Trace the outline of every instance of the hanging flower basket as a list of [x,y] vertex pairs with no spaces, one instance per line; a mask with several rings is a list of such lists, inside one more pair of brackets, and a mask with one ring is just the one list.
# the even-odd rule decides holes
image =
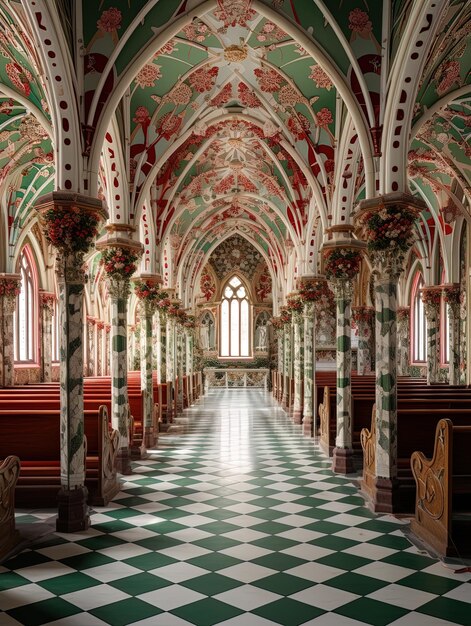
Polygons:
[[0,278],[0,296],[11,297],[9,298],[14,298],[20,294],[21,290],[21,279],[4,278]]
[[130,248],[110,246],[102,251],[102,257],[100,262],[103,266],[106,273],[109,277],[126,279],[131,277],[137,269],[137,265],[136,265],[140,255]]
[[359,224],[363,231],[363,235],[367,243],[368,252],[374,251],[396,249],[399,251],[406,252],[414,242],[415,238],[413,228],[417,216],[415,212],[406,208],[393,205],[384,206],[378,211],[367,211],[359,218]]
[[334,248],[328,248],[324,253],[324,261],[325,259],[324,270],[328,279],[343,279],[352,280],[360,272],[361,256],[359,251],[351,248],[343,247],[338,247]]
[[92,211],[83,211],[73,205],[72,207],[64,208],[55,207],[41,213],[40,220],[46,240],[55,247],[64,253],[85,252],[89,249],[98,233],[98,226],[101,220],[101,216],[97,213]]

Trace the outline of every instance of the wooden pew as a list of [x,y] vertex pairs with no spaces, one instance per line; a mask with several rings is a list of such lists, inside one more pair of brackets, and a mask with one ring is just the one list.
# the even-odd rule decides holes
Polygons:
[[[0,457],[4,458],[8,453],[12,452],[21,458],[21,469],[16,490],[16,498],[18,506],[55,506],[57,502],[57,494],[60,487],[60,410],[40,410],[34,411],[27,410],[0,410]],[[99,411],[84,411],[84,426],[86,441],[86,472],[85,485],[89,491],[89,504],[104,506],[118,493],[120,488],[115,465],[119,442],[118,431],[110,431],[107,410],[104,405]]]
[[20,537],[15,525],[15,489],[20,471],[20,459],[16,456],[7,456],[0,465],[0,563],[11,551],[19,541]]
[[[410,464],[410,460],[413,453],[420,448],[425,456],[432,457],[434,447],[436,426],[444,414],[441,408],[435,410],[431,407],[424,409],[397,409],[397,429],[396,433],[397,445],[397,464],[398,472],[396,494],[393,506],[393,513],[412,513],[415,508],[415,483]],[[372,501],[376,479],[375,467],[376,447],[376,434],[375,406],[373,406],[370,429],[362,429],[361,434],[361,444],[363,452],[363,475],[361,483],[361,489]],[[455,426],[471,426],[471,413],[467,407],[463,409],[449,409],[445,411]]]
[[415,451],[411,457],[411,468],[416,484],[415,518],[411,522],[411,531],[435,550],[439,556],[471,557],[471,426],[455,426],[450,419],[441,419],[438,423],[436,429],[433,458],[429,460],[421,451]]

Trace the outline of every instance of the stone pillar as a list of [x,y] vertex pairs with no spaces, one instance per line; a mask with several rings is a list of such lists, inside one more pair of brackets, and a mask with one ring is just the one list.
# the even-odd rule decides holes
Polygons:
[[96,247],[102,254],[102,263],[108,282],[108,292],[110,297],[111,313],[111,386],[112,396],[111,400],[113,428],[119,431],[119,448],[117,458],[117,470],[123,474],[131,474],[131,457],[129,437],[127,371],[128,373],[127,332],[127,308],[130,291],[130,280],[136,269],[136,265],[142,251],[142,245],[133,241],[127,236],[122,236],[123,231],[128,236],[132,230],[129,226],[111,224],[107,226],[108,234],[97,243]]
[[460,288],[459,284],[443,285],[443,297],[445,304],[448,308],[447,313],[449,317],[449,385],[460,385]]
[[172,383],[171,390],[171,396],[168,400],[167,405],[167,421],[171,423],[175,417],[174,402],[174,398],[178,391],[175,387],[176,369],[175,357],[176,355],[175,340],[176,328],[175,330],[176,323],[174,318],[168,315],[167,314],[166,331],[166,348],[165,352],[166,362],[166,381]]
[[398,342],[397,346],[398,352],[397,358],[398,374],[400,376],[408,376],[410,372],[410,307],[399,307],[397,310],[397,324]]
[[[284,409],[289,409],[290,382],[291,366],[291,324],[284,320],[283,339],[284,348],[283,351],[284,360],[283,375],[283,388],[282,405]],[[292,319],[289,315],[288,320]]]
[[183,388],[184,364],[185,360],[184,349],[184,336],[182,324],[177,321],[175,330],[176,346],[176,370],[178,379],[177,398],[177,413],[181,413],[184,407],[183,396],[184,393]]
[[422,289],[422,299],[424,304],[425,314],[427,322],[427,384],[433,384],[439,382],[440,350],[439,335],[440,337],[439,317],[439,313],[441,302],[441,297],[442,287],[431,287]]
[[167,380],[167,324],[167,317],[165,311],[161,310],[159,312],[160,343],[160,375],[159,382],[166,382]]
[[288,298],[288,305],[292,310],[292,321],[294,342],[293,343],[293,365],[294,383],[293,420],[296,424],[302,424],[302,397],[303,371],[302,364],[304,364],[303,355],[303,341],[302,332],[304,329],[302,313],[302,302],[299,297]]
[[188,387],[189,391],[189,395],[188,404],[191,405],[194,401],[193,372],[193,328],[187,328],[185,333],[186,349],[186,372],[189,379]]
[[[397,363],[396,359],[397,335],[396,313],[397,309],[397,286],[400,275],[403,270],[406,253],[414,241],[413,228],[420,211],[426,208],[425,204],[408,194],[393,193],[360,202],[356,222],[367,243],[372,266],[375,270],[376,366],[376,403],[375,426],[376,433],[374,453],[374,475],[369,482],[362,480],[362,490],[371,500],[372,507],[375,511],[390,513],[396,509],[397,489]],[[389,237],[388,233],[393,233],[395,237]]]
[[46,240],[57,249],[56,268],[59,292],[60,346],[60,402],[61,408],[60,427],[61,469],[61,488],[58,495],[58,515],[56,526],[58,532],[75,532],[89,528],[89,513],[87,503],[87,490],[85,486],[85,467],[83,389],[83,300],[85,277],[83,258],[97,234],[98,224],[106,215],[101,201],[70,193],[59,191],[41,197],[36,207],[40,214],[40,221]]
[[95,345],[96,347],[95,338],[95,326],[96,320],[91,316],[87,316],[86,320],[87,338],[87,361],[86,376],[95,376]]
[[373,372],[374,348],[374,334],[373,330],[374,324],[374,307],[352,307],[352,318],[355,322],[357,327],[358,337],[357,368],[357,375],[363,375],[370,374]]
[[102,320],[97,320],[96,325],[96,370],[97,376],[104,376],[103,359],[103,337],[105,324]]
[[160,322],[160,316],[158,310],[154,310],[152,322],[152,356],[153,360],[152,369],[156,371],[156,374],[158,383],[162,383],[161,376],[161,355]]
[[105,325],[105,360],[104,375],[110,376],[111,368],[111,343],[110,339],[111,335],[111,324],[107,323]]
[[21,286],[21,276],[18,274],[2,274],[0,276],[0,340],[1,344],[0,369],[0,386],[9,387],[14,385],[14,353],[13,330],[13,321],[16,308],[16,299],[20,292]]
[[337,355],[337,384],[336,393],[337,415],[336,440],[333,455],[333,463],[332,468],[334,472],[345,473],[353,472],[352,424],[351,405],[351,363],[352,359],[351,340],[351,304],[353,293],[353,287],[350,279],[334,278],[329,281],[336,301]]
[[314,360],[315,350],[315,335],[314,331],[315,323],[315,309],[314,302],[305,301],[303,308],[304,332],[304,395],[303,418],[303,434],[310,437],[313,435],[314,410],[317,405],[317,389],[315,383],[315,364]]
[[41,381],[46,382],[50,382],[52,378],[52,326],[56,297],[54,293],[40,291],[39,295],[41,315],[41,358],[40,362],[41,370]]

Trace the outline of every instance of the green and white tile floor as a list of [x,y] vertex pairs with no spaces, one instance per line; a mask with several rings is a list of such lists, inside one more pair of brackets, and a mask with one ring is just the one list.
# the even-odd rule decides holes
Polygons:
[[[0,567],[0,625],[96,626],[100,625],[179,626],[190,625],[267,626],[271,624],[337,626],[401,624],[405,626],[471,625],[471,574],[457,574],[411,545],[401,531],[401,523],[391,517],[374,515],[365,508],[351,481],[331,474],[328,461],[271,400],[260,392],[235,390],[211,394],[185,413],[189,421],[185,434],[162,437],[159,447],[149,459],[135,464],[135,474],[127,478],[122,491],[111,506],[96,511],[91,530],[77,535],[52,534]],[[23,514],[18,520],[31,521],[31,515]],[[43,520],[49,512],[35,512]]]

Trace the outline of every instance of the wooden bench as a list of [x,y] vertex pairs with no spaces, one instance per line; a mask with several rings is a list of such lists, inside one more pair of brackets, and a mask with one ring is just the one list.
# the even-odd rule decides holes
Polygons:
[[437,423],[433,457],[429,460],[421,451],[415,451],[411,458],[411,466],[417,489],[415,507],[415,517],[411,522],[411,531],[435,550],[439,556],[471,557],[471,426],[455,426],[450,419],[442,419]]
[[[413,513],[415,506],[415,483],[410,464],[410,459],[415,450],[421,449],[426,456],[432,456],[434,448],[436,426],[443,416],[443,409],[397,409],[397,429],[396,433],[397,445],[397,480],[396,493],[393,505],[393,513]],[[361,444],[363,452],[363,475],[361,483],[361,489],[367,497],[373,500],[376,480],[375,466],[376,452],[376,422],[375,417],[376,407],[373,405],[370,429],[364,428],[361,432]],[[468,408],[462,409],[449,409],[445,412],[456,426],[471,426],[471,413]]]
[[14,510],[15,504],[15,489],[20,471],[20,459],[16,456],[7,456],[0,465],[0,563],[11,551],[19,541],[19,534],[15,526],[15,514]]
[[[0,459],[14,452],[21,460],[21,468],[16,491],[17,504],[24,507],[53,506],[57,505],[57,494],[61,484],[60,479],[60,410],[38,410],[34,411],[27,410],[0,410]],[[89,492],[89,504],[104,506],[118,493],[120,488],[115,465],[119,442],[118,432],[109,430],[108,411],[103,405],[99,411],[84,411],[84,428],[86,440],[86,453],[85,466],[86,470],[85,485]]]

